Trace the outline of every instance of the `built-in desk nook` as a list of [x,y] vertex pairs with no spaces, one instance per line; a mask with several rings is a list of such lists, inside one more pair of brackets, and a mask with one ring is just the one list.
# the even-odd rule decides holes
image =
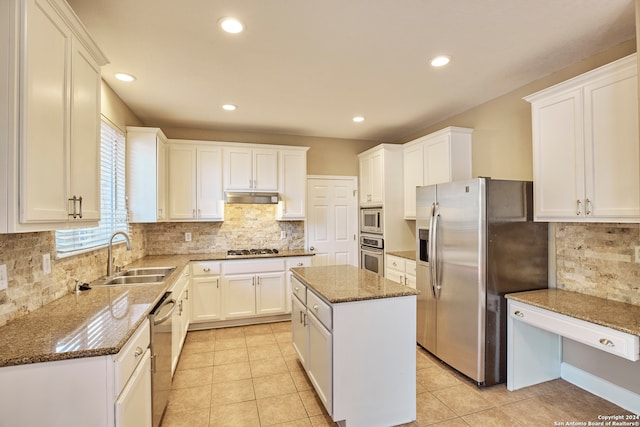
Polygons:
[[508,294],[507,349],[507,388],[511,391],[557,378],[562,378],[635,413],[640,413],[640,395],[585,372],[563,362],[562,353],[563,337],[631,361],[638,361],[640,357],[640,306],[557,289],[545,289],[534,291]]

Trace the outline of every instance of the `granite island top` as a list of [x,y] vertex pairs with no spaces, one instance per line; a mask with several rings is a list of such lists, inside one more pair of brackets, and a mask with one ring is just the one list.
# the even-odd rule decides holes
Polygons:
[[298,278],[331,304],[376,299],[417,295],[419,291],[384,278],[372,272],[349,265],[340,265],[337,266],[299,267],[290,269],[294,276]]
[[528,304],[582,320],[631,334],[640,336],[640,306],[606,299],[585,294],[557,289],[543,289],[539,290],[506,294],[505,298]]
[[117,354],[167,290],[173,286],[183,268],[191,261],[217,261],[260,258],[307,256],[314,254],[302,251],[283,251],[274,255],[242,256],[228,256],[224,253],[148,256],[127,265],[126,268],[169,266],[176,266],[175,270],[167,276],[165,283],[152,285],[115,285],[94,287],[90,290],[69,294],[0,327],[0,367],[69,359]]

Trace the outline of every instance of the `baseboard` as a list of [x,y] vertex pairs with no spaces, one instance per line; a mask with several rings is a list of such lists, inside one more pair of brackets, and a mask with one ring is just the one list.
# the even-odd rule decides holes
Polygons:
[[589,392],[613,403],[635,414],[640,414],[640,395],[619,386],[567,363],[563,362],[561,365],[561,378]]

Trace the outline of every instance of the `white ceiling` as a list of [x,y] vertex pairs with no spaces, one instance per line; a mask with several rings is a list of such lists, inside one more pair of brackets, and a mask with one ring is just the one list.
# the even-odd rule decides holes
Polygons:
[[[111,63],[103,68],[103,78],[146,125],[360,139],[383,142],[395,140],[531,82],[635,36],[634,0],[147,0],[68,0]],[[235,16],[247,26],[243,33],[233,35],[222,32],[215,23],[223,16]],[[443,69],[432,69],[427,61],[437,54],[451,55],[452,63]],[[112,76],[120,70],[134,74],[138,80],[125,85]],[[221,105],[227,103],[239,105],[235,112],[223,111]],[[365,115],[365,123],[352,123],[352,116]]]

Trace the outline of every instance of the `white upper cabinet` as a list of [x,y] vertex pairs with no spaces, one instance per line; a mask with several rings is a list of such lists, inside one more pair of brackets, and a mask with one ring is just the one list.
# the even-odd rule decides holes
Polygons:
[[250,148],[240,145],[236,147],[232,146],[225,146],[224,151],[224,191],[277,191],[278,187],[278,151],[271,149]]
[[130,222],[140,222],[144,223],[164,221],[168,218],[167,205],[167,162],[168,142],[163,132],[157,128],[127,127],[127,186],[128,190]]
[[94,224],[100,219],[100,66],[106,64],[107,60],[90,38],[73,12],[63,0],[12,0],[3,2],[0,11],[0,43],[4,46],[0,61],[0,93],[2,101],[2,133],[0,137],[0,168],[8,173],[1,193],[6,209],[0,216],[0,232],[36,231]]
[[308,148],[301,149],[279,150],[279,171],[278,175],[279,179],[278,191],[280,197],[277,220],[306,220],[306,198],[307,152]]
[[416,213],[416,187],[454,181],[471,179],[472,175],[472,128],[448,127],[441,130],[419,138],[404,145],[404,219],[415,219]]
[[169,195],[169,220],[194,221],[206,220],[213,221],[221,221],[224,217],[222,185],[222,148],[205,144],[199,145],[194,145],[179,143],[171,143],[169,150],[169,175],[168,179]]
[[[385,152],[383,147],[379,146],[380,148],[374,150],[359,154],[360,186],[360,205],[383,205],[385,177]],[[390,175],[393,171],[388,171]]]
[[551,221],[635,222],[640,221],[640,148],[638,136],[638,107],[636,54],[624,58],[524,98],[532,104],[532,124],[534,175],[534,211],[536,220]]

